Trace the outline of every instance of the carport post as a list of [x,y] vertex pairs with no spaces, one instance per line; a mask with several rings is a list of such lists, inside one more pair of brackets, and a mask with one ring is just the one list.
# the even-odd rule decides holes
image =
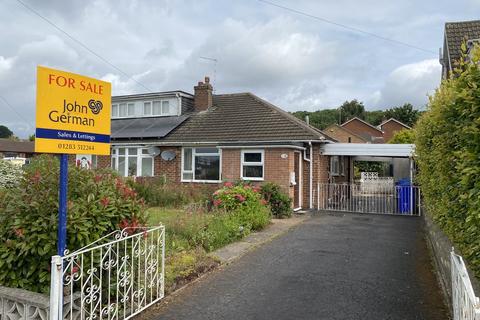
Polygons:
[[413,183],[413,179],[414,163],[412,157],[409,158],[410,166],[410,204],[410,212],[413,216],[414,212],[413,211],[414,206],[413,201],[414,198],[413,193],[415,189],[414,190]]

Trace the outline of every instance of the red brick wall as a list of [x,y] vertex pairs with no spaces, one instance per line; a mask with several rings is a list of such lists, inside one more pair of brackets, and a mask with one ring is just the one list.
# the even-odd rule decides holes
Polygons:
[[181,179],[181,162],[182,152],[180,147],[160,147],[161,152],[166,151],[171,151],[175,153],[175,158],[169,161],[163,160],[160,155],[156,156],[154,159],[154,176],[161,177],[165,178],[167,182],[174,183],[180,183]]
[[[264,151],[264,182],[274,182],[280,185],[284,191],[292,197],[293,195],[293,188],[290,187],[290,172],[293,171],[293,150],[285,148],[266,148]],[[222,149],[222,179],[228,181],[235,181],[241,179],[241,149]],[[287,154],[287,158],[283,159],[280,155]]]
[[[264,151],[264,182],[272,182],[277,183],[292,199],[294,195],[294,189],[290,184],[290,173],[294,171],[294,152],[300,152],[300,157],[302,165],[302,206],[305,210],[309,208],[309,162],[303,160],[303,151],[286,148],[266,148]],[[181,179],[181,158],[182,156],[180,147],[161,147],[161,151],[169,150],[174,152],[176,156],[174,160],[168,161],[163,160],[160,156],[154,157],[154,175],[157,177],[164,177],[171,183],[180,183]],[[314,144],[312,154],[313,164],[312,171],[313,201],[314,207],[316,207],[317,200],[316,190],[318,182],[328,183],[329,157],[320,155],[320,144]],[[240,179],[241,149],[222,149],[222,181],[235,181]],[[103,168],[110,167],[110,156],[99,156],[97,162],[98,168]],[[199,183],[192,183],[196,185],[202,185]],[[287,157],[282,157],[285,153]],[[212,188],[216,184],[211,184]]]
[[327,135],[333,138],[338,140],[338,142],[345,143],[365,143],[366,141],[347,131],[343,129],[343,128],[336,125],[332,125],[332,126],[327,127],[324,131]]
[[375,137],[382,137],[382,133],[379,131],[356,119],[355,119],[341,126],[355,133],[360,135],[363,133],[367,133],[372,136]]
[[403,129],[407,129],[402,125],[394,121],[389,121],[382,126],[382,130],[384,131],[384,141],[387,142],[393,137],[395,133]]

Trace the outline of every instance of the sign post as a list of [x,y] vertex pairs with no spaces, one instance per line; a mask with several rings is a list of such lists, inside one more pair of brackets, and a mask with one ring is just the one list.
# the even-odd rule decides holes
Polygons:
[[57,256],[52,257],[51,297],[50,301],[51,319],[62,319],[63,297],[62,272],[63,268],[60,257],[65,254],[67,243],[68,176],[68,164],[69,154],[81,154],[110,155],[111,88],[111,83],[71,73],[39,66],[37,70],[37,90],[35,148],[35,153],[51,153],[60,154],[59,201]]

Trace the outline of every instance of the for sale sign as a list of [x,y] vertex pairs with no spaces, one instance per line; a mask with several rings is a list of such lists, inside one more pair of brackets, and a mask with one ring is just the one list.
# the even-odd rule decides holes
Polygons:
[[110,136],[111,128],[110,124],[111,110],[111,84],[100,80],[49,68],[38,66],[37,71],[37,94],[36,117],[35,152],[47,153],[110,155]]

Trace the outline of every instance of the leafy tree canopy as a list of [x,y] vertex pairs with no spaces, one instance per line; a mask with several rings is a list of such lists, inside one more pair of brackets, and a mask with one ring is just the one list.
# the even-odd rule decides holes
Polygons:
[[363,120],[365,120],[365,113],[366,115],[365,108],[362,101],[361,103],[355,99],[351,101],[345,101],[340,107],[341,117],[342,123],[351,119],[355,117],[357,117]]
[[388,143],[393,144],[414,144],[415,142],[415,131],[411,129],[402,129],[404,130],[397,131]]
[[3,125],[0,125],[0,138],[10,138],[13,134],[13,132],[7,127]]
[[394,118],[399,121],[411,127],[415,124],[419,117],[421,113],[420,111],[415,109],[410,103],[406,103],[400,107],[396,107],[385,110],[384,115],[386,119]]

